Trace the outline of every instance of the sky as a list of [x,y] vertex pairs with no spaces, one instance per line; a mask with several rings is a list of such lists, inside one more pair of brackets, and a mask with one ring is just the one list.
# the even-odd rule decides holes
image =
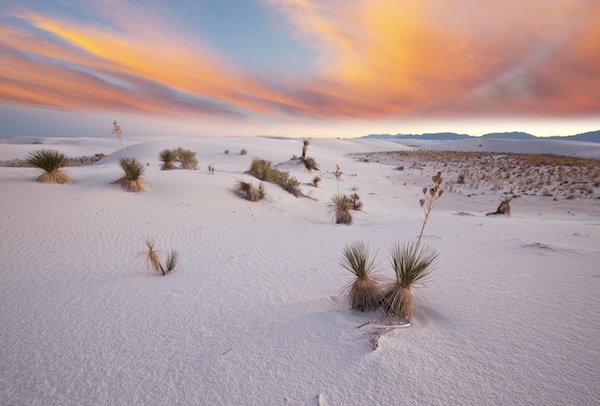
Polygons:
[[446,131],[479,135],[492,132],[523,131],[539,136],[571,135],[600,129],[600,1],[594,0],[355,0],[1,0],[0,13],[0,138],[19,136],[110,136],[114,119],[118,121],[124,134],[170,136],[271,135],[297,137],[355,137],[375,133],[429,133]]

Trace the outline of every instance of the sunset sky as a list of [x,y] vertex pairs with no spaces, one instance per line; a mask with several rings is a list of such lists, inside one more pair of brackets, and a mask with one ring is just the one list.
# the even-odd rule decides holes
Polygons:
[[596,0],[298,0],[46,0],[3,0],[0,10],[0,137],[27,136],[110,136],[113,120],[118,120],[125,135],[274,135],[298,137],[353,137],[374,133],[416,133],[450,131],[478,135],[490,132],[520,130],[540,136],[567,135],[600,129],[600,2]]

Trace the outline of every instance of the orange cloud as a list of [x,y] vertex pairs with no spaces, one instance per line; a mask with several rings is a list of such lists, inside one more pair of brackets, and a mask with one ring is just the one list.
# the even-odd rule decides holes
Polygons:
[[0,21],[0,102],[15,104],[110,111],[116,108],[131,112],[170,114],[237,116],[257,116],[284,119],[302,117],[384,119],[408,114],[425,116],[554,115],[597,114],[600,109],[600,63],[600,6],[589,0],[522,1],[490,0],[475,2],[468,0],[424,0],[400,2],[396,0],[262,0],[262,4],[278,16],[283,15],[287,32],[318,52],[314,75],[301,78],[287,72],[266,79],[260,72],[247,72],[229,62],[199,37],[189,38],[167,11],[133,7],[127,3],[104,0],[88,4],[110,24],[96,25],[21,9],[12,15],[23,23],[18,25]]

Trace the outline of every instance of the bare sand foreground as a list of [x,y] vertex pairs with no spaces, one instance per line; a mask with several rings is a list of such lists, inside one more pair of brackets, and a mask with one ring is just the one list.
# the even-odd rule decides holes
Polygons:
[[[556,167],[550,180],[548,165],[538,173],[512,171],[511,176],[496,179],[498,158],[488,160],[489,176],[473,172],[472,182],[458,183],[458,176],[475,165],[460,167],[449,161],[389,155],[393,151],[411,151],[416,149],[393,141],[366,139],[312,139],[307,151],[321,169],[313,173],[289,158],[301,153],[302,139],[226,137],[222,138],[124,139],[126,154],[147,163],[148,192],[130,193],[111,183],[121,175],[117,160],[123,153],[116,139],[17,139],[0,141],[0,160],[23,158],[34,149],[55,148],[71,156],[108,155],[95,164],[64,169],[75,179],[71,186],[36,183],[37,169],[0,167],[0,403],[8,405],[398,405],[587,405],[600,404],[600,318],[600,188],[595,184],[598,165],[582,170],[582,178]],[[447,174],[444,194],[425,230],[425,242],[442,253],[436,269],[420,292],[413,325],[385,334],[374,352],[369,343],[372,327],[356,328],[380,313],[350,312],[344,288],[352,278],[339,264],[344,245],[360,239],[378,252],[379,274],[392,279],[389,255],[395,243],[417,239],[423,217],[418,198],[437,170]],[[268,159],[300,180],[307,198],[297,198],[274,185],[266,184],[267,198],[259,202],[247,202],[233,193],[235,179],[252,180],[246,172],[253,157]],[[492,158],[516,151],[560,154],[600,159],[600,144],[547,141],[538,146],[505,140],[478,145],[443,143],[421,145],[418,149],[493,152]],[[181,260],[174,273],[162,276],[147,269],[139,254],[146,239],[155,239],[157,250],[178,250]],[[328,210],[329,200],[336,192],[359,194],[364,205],[351,226],[334,224]],[[160,171],[159,151],[180,146],[197,152],[199,170]],[[508,193],[514,196],[511,216],[487,216]],[[543,186],[531,190],[511,185],[509,180],[530,177],[532,185],[544,174]],[[317,173],[322,179],[318,187],[308,186]],[[338,164],[343,173],[339,183],[333,174]],[[214,164],[214,176],[206,169]]]

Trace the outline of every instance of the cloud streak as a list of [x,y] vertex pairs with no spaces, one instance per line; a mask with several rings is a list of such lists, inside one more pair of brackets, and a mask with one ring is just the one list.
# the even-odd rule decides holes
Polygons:
[[0,103],[83,111],[121,111],[130,113],[241,118],[289,119],[316,118],[337,120],[351,118],[378,120],[409,115],[427,117],[596,116],[600,110],[600,63],[600,5],[589,0],[524,1],[489,0],[477,3],[465,0],[437,1],[343,0],[262,0],[261,4],[279,24],[278,35],[289,35],[317,52],[312,75],[294,76],[293,69],[267,78],[259,72],[245,71],[196,34],[179,27],[175,10],[158,6],[141,9],[126,2],[98,1],[87,2],[84,6],[101,20],[86,21],[64,14],[52,14],[15,6],[5,19],[0,19]]

